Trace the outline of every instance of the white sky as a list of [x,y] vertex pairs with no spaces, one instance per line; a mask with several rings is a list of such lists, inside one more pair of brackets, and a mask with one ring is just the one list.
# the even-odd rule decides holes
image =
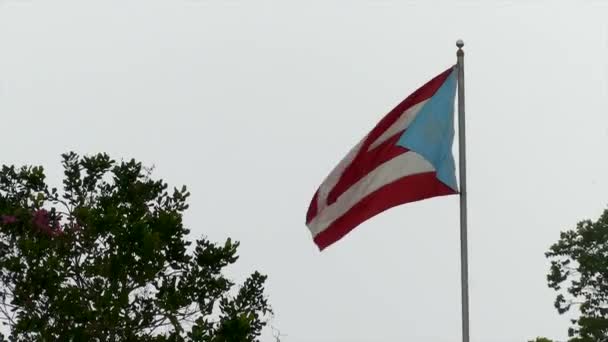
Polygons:
[[84,1],[0,0],[0,164],[43,164],[54,182],[59,182],[60,154],[72,150],[85,154],[108,152],[115,158],[135,158],[156,166],[156,174],[175,186],[188,185],[193,195],[187,218],[194,238],[203,234],[216,241],[230,237],[242,241],[239,263],[229,271],[239,281],[255,268],[269,275],[268,294],[277,315],[273,323],[284,335],[282,342],[460,341],[458,197],[444,197],[398,207],[371,220],[322,253],[317,252],[303,220],[310,199],[320,182],[339,160],[387,111],[425,82],[455,62],[455,39],[465,39],[470,245],[471,331],[473,342],[524,341],[537,335],[565,339],[569,321],[553,309],[554,293],[546,287],[547,263],[543,254],[562,230],[585,218],[596,218],[608,203],[608,4],[603,1],[468,1],[456,6],[454,1],[217,1],[208,0]]

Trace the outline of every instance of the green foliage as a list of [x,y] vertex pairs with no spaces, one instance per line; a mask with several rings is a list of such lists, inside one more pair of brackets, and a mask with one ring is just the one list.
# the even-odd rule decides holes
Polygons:
[[554,341],[544,337],[538,337],[533,340],[529,340],[528,342],[554,342]]
[[48,187],[42,167],[25,167],[3,166],[0,172],[0,321],[9,327],[11,341],[198,341],[211,342],[234,341],[256,341],[271,310],[263,294],[266,277],[255,271],[238,289],[221,273],[226,267],[236,262],[238,243],[228,239],[222,246],[200,238],[192,247],[186,239],[189,230],[184,227],[182,219],[189,193],[185,187],[171,191],[163,181],[150,179],[150,171],[134,160],[118,163],[105,154],[83,157],[71,153],[63,155],[64,178],[62,191]]
[[547,277],[549,287],[558,292],[555,302],[555,307],[561,315],[576,307],[580,313],[580,318],[572,320],[572,325],[569,330],[570,341],[575,342],[598,341],[608,340],[608,210],[606,210],[597,221],[586,220],[579,222],[575,229],[561,233],[558,242],[551,246],[546,255],[551,261],[550,271]]

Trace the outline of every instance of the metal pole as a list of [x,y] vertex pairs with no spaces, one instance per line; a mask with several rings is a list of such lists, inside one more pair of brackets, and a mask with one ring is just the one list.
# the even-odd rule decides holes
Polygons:
[[460,189],[460,236],[461,258],[461,278],[462,338],[462,342],[469,342],[469,304],[468,281],[468,247],[467,224],[467,199],[466,176],[466,155],[465,132],[464,70],[464,52],[462,49],[465,43],[459,39],[456,44],[458,48],[457,55],[458,108],[459,150],[459,167]]

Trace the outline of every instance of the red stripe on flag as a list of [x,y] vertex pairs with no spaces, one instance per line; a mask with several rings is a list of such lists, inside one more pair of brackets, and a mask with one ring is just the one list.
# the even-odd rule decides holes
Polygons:
[[399,205],[434,197],[456,194],[455,191],[437,179],[435,172],[430,172],[408,176],[396,181],[381,188],[363,199],[352,207],[342,216],[336,220],[326,229],[315,236],[314,241],[320,250],[322,250],[340,239],[363,222],[374,216],[379,214],[386,210]]
[[318,196],[318,190],[316,191],[309,205],[309,207],[306,216],[306,224],[308,224],[317,214],[317,210],[318,210],[317,206]]
[[396,145],[401,135],[397,134],[370,151],[362,153],[359,158],[348,166],[344,171],[341,177],[329,194],[327,200],[327,205],[331,205],[349,188],[379,166],[388,161],[404,153],[408,152],[408,149]]

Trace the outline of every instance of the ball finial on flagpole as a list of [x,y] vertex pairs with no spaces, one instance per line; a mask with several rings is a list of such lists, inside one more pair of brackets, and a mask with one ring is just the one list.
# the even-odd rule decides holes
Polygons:
[[462,49],[464,46],[464,41],[462,39],[458,39],[456,43],[457,48],[458,46],[457,54],[455,54],[459,57],[463,57],[464,55],[464,51]]

